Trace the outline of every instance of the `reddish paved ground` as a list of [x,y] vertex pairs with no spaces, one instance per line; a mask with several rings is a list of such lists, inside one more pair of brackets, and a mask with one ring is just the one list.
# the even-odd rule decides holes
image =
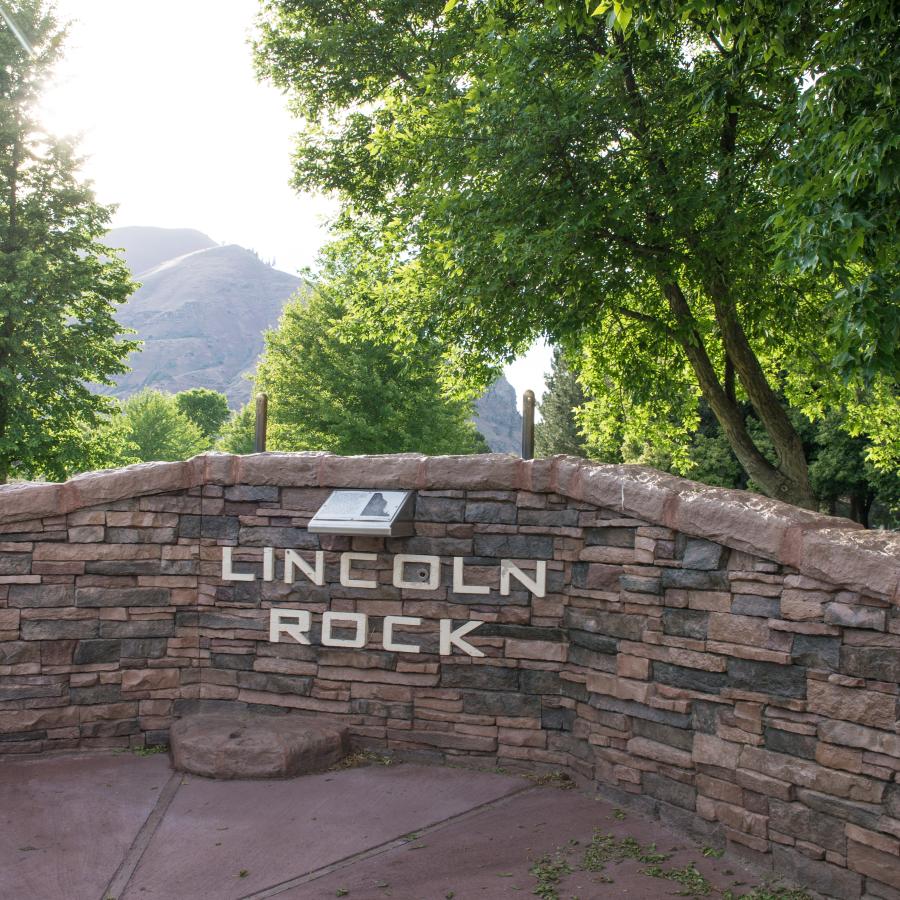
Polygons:
[[0,899],[58,900],[217,900],[272,897],[306,900],[345,896],[350,900],[462,900],[532,896],[539,883],[531,868],[546,853],[570,867],[557,884],[559,900],[624,897],[646,900],[678,895],[680,884],[642,873],[649,865],[632,859],[608,862],[600,873],[583,870],[584,853],[596,829],[612,834],[616,844],[629,837],[673,856],[660,864],[664,870],[692,863],[718,888],[748,889],[756,881],[731,860],[704,858],[699,847],[633,812],[616,813],[611,805],[584,792],[539,786],[523,778],[460,769],[403,764],[357,768],[283,781],[214,781],[171,773],[166,756],[142,758],[126,753],[0,762]]

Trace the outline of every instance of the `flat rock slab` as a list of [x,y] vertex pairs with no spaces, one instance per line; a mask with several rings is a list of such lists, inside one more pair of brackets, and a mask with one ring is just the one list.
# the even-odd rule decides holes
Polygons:
[[165,755],[142,758],[129,753],[114,755],[89,755],[19,760],[4,757],[0,763],[0,897],[18,900],[93,900],[106,896],[104,890],[163,791],[172,774]]
[[170,729],[170,744],[174,769],[216,779],[267,778],[285,778],[324,770],[340,761],[349,750],[349,734],[347,728],[337,724],[289,715],[280,716],[236,712],[189,715],[179,720]]
[[[341,770],[289,780],[223,781],[186,777],[120,900],[238,900],[360,854],[519,791],[530,784],[521,778],[450,768],[397,764]],[[365,900],[421,900],[396,893],[386,898],[379,892],[359,895]],[[316,900],[327,900],[329,894],[319,893]]]

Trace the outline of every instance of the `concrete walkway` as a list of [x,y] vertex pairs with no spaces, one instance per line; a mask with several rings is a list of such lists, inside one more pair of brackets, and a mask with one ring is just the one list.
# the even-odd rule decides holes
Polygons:
[[524,778],[462,769],[405,764],[369,765],[283,781],[214,781],[173,773],[164,754],[143,758],[126,753],[0,761],[0,897],[21,900],[228,900],[273,897],[294,900],[346,897],[350,900],[465,900],[543,896],[545,900],[625,897],[646,900],[678,895],[689,881],[700,891],[706,878],[715,897],[730,888],[739,897],[757,882],[731,860],[704,856],[701,848],[632,812],[619,810],[587,793],[539,785]]

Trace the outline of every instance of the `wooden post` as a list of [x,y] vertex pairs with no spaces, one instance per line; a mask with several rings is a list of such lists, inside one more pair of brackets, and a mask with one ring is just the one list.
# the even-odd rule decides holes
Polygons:
[[523,395],[522,451],[522,458],[528,460],[533,459],[534,455],[534,433],[535,411],[535,393],[531,390],[526,390]]
[[255,439],[255,453],[266,452],[267,412],[267,393],[259,393],[256,397]]

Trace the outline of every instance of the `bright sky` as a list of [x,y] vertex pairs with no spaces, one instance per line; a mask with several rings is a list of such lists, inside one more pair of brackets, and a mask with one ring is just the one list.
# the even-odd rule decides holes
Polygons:
[[[327,235],[327,219],[337,210],[334,201],[321,196],[297,195],[289,185],[294,125],[279,91],[256,81],[248,42],[259,0],[155,0],[151,3],[116,0],[55,0],[59,19],[71,23],[65,54],[45,103],[45,122],[56,133],[81,135],[80,148],[87,158],[84,168],[102,202],[119,204],[113,224],[195,228],[222,243],[236,243],[254,250],[289,273],[312,264]],[[506,370],[519,398],[528,387],[542,394],[544,373],[550,369],[550,349],[540,345]]]

